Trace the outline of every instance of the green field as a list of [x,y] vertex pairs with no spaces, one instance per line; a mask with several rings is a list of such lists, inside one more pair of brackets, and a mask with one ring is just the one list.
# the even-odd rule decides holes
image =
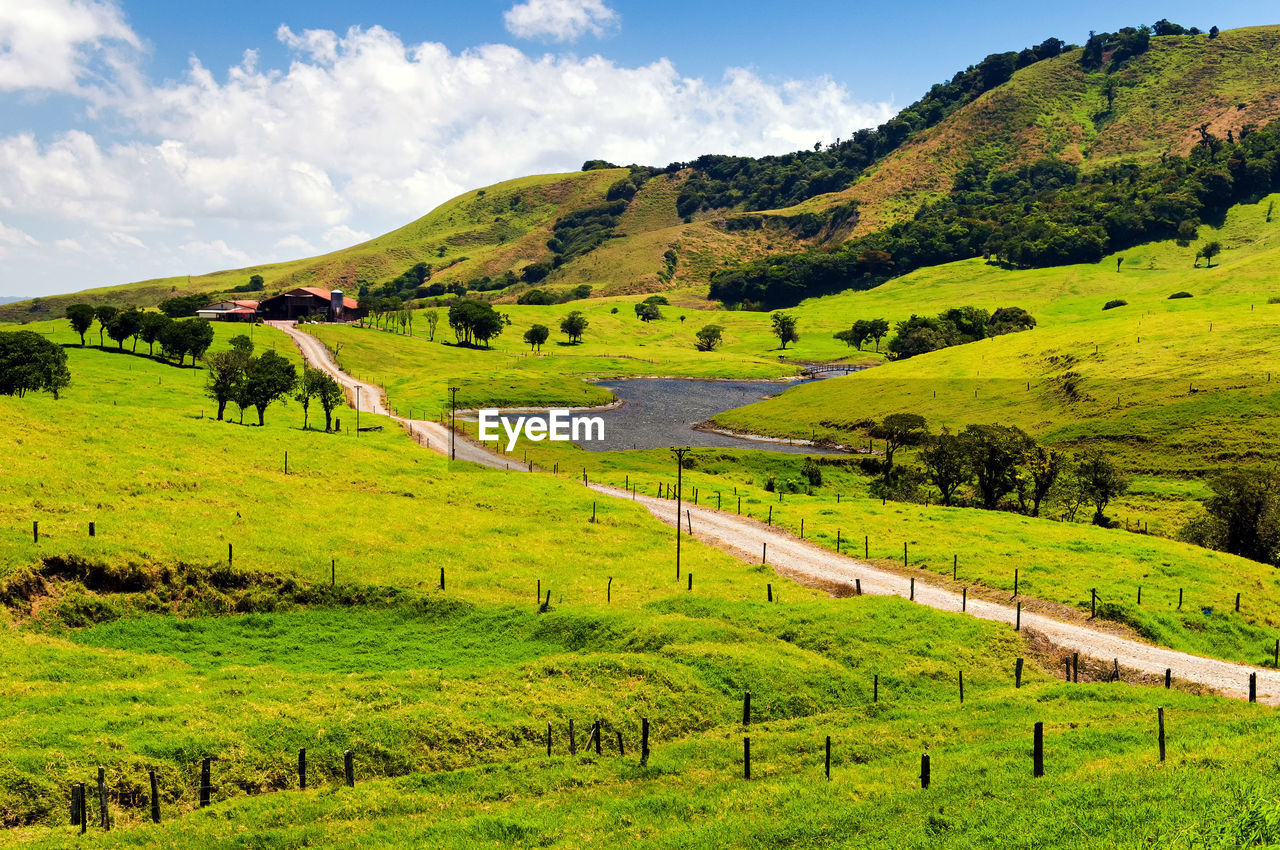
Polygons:
[[[691,542],[684,553],[696,590],[673,580],[669,530],[626,501],[599,500],[597,525],[587,522],[594,495],[567,478],[453,466],[393,429],[359,435],[303,431],[296,405],[271,409],[264,429],[201,419],[203,373],[134,356],[71,346],[72,387],[64,397],[0,398],[8,460],[1,497],[12,520],[3,540],[7,637],[0,644],[8,764],[0,779],[7,840],[59,845],[74,833],[65,823],[68,788],[105,766],[117,828],[105,844],[206,846],[255,838],[274,843],[576,846],[587,841],[655,846],[835,842],[984,845],[1013,830],[1027,846],[1065,842],[1049,812],[1081,805],[1080,828],[1107,835],[1126,822],[1160,846],[1190,846],[1216,836],[1273,835],[1280,788],[1245,767],[1268,755],[1271,709],[1151,687],[1057,681],[1058,655],[1003,627],[879,597],[832,598]],[[593,719],[605,720],[604,756],[565,754],[565,730],[573,718],[580,746]],[[753,780],[741,780],[741,700],[753,693]],[[198,762],[214,755],[214,808],[194,812]],[[1030,779],[1030,726],[1046,723],[1046,776]],[[146,826],[148,769],[158,773],[166,824]],[[1155,772],[1155,707],[1167,709],[1170,759]],[[640,720],[653,722],[653,754],[646,768],[637,762]],[[310,791],[289,791],[301,747],[308,749]],[[356,753],[358,788],[340,788],[341,752]],[[915,778],[923,751],[933,759],[933,786],[922,793]],[[254,340],[295,357],[282,335],[258,328]],[[833,738],[832,781],[822,780],[822,741]],[[750,451],[751,479],[778,462]],[[1012,688],[1012,663],[1027,659],[1023,689]],[[549,612],[537,612],[538,584],[553,593]],[[235,543],[235,569],[221,567],[227,541]],[[546,723],[554,727],[554,755],[545,757]],[[27,518],[40,521],[41,541],[33,544]],[[764,602],[764,583],[773,582],[779,603]],[[337,562],[337,587],[327,588],[331,558]],[[619,455],[644,466],[644,452]]]

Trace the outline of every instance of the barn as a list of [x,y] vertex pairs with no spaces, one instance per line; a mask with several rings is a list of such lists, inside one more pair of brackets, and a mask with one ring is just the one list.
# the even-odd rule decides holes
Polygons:
[[341,290],[330,291],[316,287],[300,287],[262,300],[259,305],[259,314],[266,320],[289,320],[305,317],[323,316],[329,321],[341,322],[354,320],[363,315],[356,300],[345,296]]
[[256,320],[258,315],[259,302],[251,300],[233,300],[218,302],[210,305],[197,311],[196,316],[212,321],[230,321],[251,322]]

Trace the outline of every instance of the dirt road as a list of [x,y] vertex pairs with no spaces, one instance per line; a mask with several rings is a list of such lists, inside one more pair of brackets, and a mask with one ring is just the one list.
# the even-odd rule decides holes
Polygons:
[[[733,552],[749,563],[758,563],[766,543],[768,563],[780,574],[850,585],[860,581],[862,593],[911,597],[910,578],[813,545],[750,519],[685,503],[682,507],[697,539]],[[1280,671],[1206,658],[1147,644],[1080,623],[1068,623],[1038,613],[1021,612],[1021,628],[1042,634],[1055,645],[1109,663],[1118,662],[1122,671],[1136,671],[1162,677],[1168,668],[1176,678],[1204,685],[1236,698],[1248,697],[1250,673],[1257,674],[1257,701],[1280,705]],[[362,411],[389,416],[379,388],[354,379],[337,368],[322,343],[288,323],[273,321],[273,325],[292,337],[305,358],[315,367],[324,370],[345,386],[354,401],[358,387]],[[658,519],[673,527],[677,519],[675,501],[640,495],[604,485],[590,485],[600,494],[640,502]],[[920,578],[915,581],[914,602],[944,611],[961,612],[961,595]],[[460,436],[456,441],[456,458],[500,469],[523,470],[527,468]],[[393,417],[434,451],[449,454],[449,429],[435,422]],[[964,607],[966,615],[1013,625],[1018,616],[1016,606],[971,598]]]

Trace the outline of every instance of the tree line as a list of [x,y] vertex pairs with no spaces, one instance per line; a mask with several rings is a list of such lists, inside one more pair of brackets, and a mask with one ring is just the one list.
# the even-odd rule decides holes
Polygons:
[[246,336],[240,335],[230,339],[230,349],[207,355],[206,362],[209,372],[206,394],[217,403],[217,420],[222,422],[228,403],[237,404],[242,425],[246,409],[253,409],[257,411],[259,427],[265,425],[265,412],[271,404],[293,398],[302,406],[304,414],[303,429],[309,428],[309,407],[313,400],[319,403],[325,415],[325,431],[332,431],[332,412],[343,403],[344,395],[340,384],[328,374],[306,365],[299,376],[294,365],[281,355],[269,350],[255,357],[253,342]]
[[[848,138],[827,144],[815,143],[813,149],[777,156],[753,157],[706,155],[686,163],[672,163],[667,169],[693,168],[694,172],[677,197],[677,213],[687,221],[700,210],[742,208],[749,211],[786,208],[818,195],[847,188],[867,168],[885,157],[916,134],[935,125],[966,104],[1008,80],[1016,70],[1075,48],[1054,37],[1035,45],[1021,50],[992,54],[934,86],[924,96],[875,129],[858,130]],[[790,306],[779,302],[770,306]]]
[[[1093,524],[1108,528],[1114,524],[1105,514],[1108,505],[1128,491],[1129,478],[1104,452],[1090,448],[1077,455],[1043,446],[1016,426],[972,424],[955,433],[946,428],[932,434],[923,415],[897,412],[872,425],[869,435],[884,442],[882,459],[872,459],[865,465],[880,477],[873,488],[874,494],[906,501],[923,498],[922,490],[933,490],[943,506],[971,506],[991,510],[1010,510],[1038,518],[1048,503],[1060,506],[1063,520],[1074,521],[1082,507],[1091,507]],[[897,452],[906,447],[915,447],[918,467],[894,463]]]
[[73,304],[66,309],[66,319],[80,338],[81,348],[86,344],[86,334],[90,332],[96,321],[100,348],[105,348],[103,337],[110,337],[122,352],[126,343],[132,340],[131,352],[136,353],[138,341],[148,344],[148,356],[154,356],[157,342],[161,348],[161,359],[166,361],[176,358],[180,367],[189,354],[193,363],[204,355],[214,340],[214,330],[206,319],[173,319],[162,313],[141,310],[131,307],[123,309],[110,305]]

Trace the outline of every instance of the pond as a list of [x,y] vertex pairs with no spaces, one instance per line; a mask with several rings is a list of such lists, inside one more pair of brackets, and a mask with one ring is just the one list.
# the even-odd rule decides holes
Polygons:
[[683,445],[707,447],[750,448],[773,451],[812,454],[832,454],[837,452],[817,447],[746,439],[698,430],[691,427],[724,411],[750,404],[782,392],[803,382],[782,382],[662,379],[621,379],[599,383],[624,402],[622,406],[611,410],[574,412],[571,418],[600,417],[604,423],[604,439],[581,442],[582,448],[593,451],[607,451],[660,448]]

